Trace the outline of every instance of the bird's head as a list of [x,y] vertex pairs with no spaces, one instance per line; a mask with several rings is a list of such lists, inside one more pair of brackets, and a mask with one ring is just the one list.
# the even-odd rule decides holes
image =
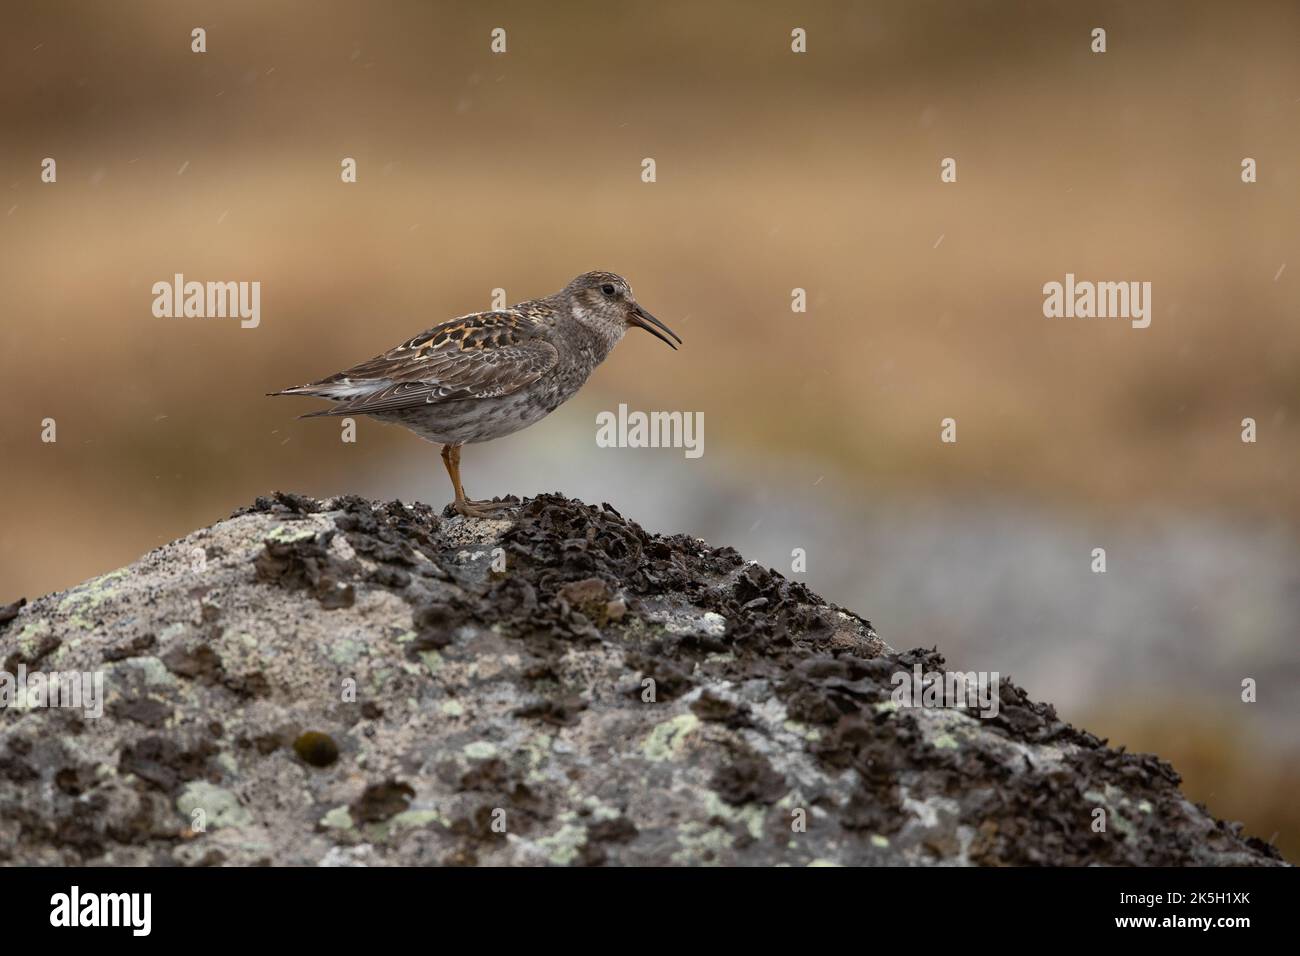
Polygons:
[[605,272],[590,272],[576,277],[563,291],[578,321],[598,332],[618,339],[631,325],[645,330],[675,349],[674,338],[678,344],[683,340],[636,302],[627,280],[616,274]]

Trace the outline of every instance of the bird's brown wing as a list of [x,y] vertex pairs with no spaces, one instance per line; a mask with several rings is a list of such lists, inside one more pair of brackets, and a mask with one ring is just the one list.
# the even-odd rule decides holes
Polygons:
[[463,399],[496,397],[510,394],[541,378],[558,363],[558,351],[543,337],[544,327],[537,321],[513,309],[472,314],[443,323],[374,358],[311,384],[289,388],[275,394],[298,394],[331,399],[337,403],[334,407],[311,415],[371,414]]

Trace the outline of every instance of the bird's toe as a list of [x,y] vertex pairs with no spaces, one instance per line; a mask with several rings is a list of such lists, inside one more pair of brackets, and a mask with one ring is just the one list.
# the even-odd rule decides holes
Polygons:
[[496,512],[515,506],[514,502],[460,500],[452,502],[451,507],[455,513],[466,517],[481,518],[492,518]]

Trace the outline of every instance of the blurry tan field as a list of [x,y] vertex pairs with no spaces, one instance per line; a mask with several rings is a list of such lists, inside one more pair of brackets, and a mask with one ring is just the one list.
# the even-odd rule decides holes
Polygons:
[[[382,486],[386,468],[428,468],[425,501],[451,500],[434,450],[393,429],[368,428],[362,448],[341,448],[334,427],[293,420],[316,405],[262,395],[346,367],[440,321],[488,306],[492,288],[505,287],[510,302],[550,292],[586,269],[626,274],[639,299],[687,339],[680,354],[631,337],[589,383],[583,406],[702,409],[709,425],[708,459],[740,487],[765,466],[807,469],[799,496],[823,473],[873,502],[916,493],[976,504],[988,494],[1064,515],[1124,520],[1158,511],[1273,528],[1293,540],[1300,515],[1300,163],[1300,9],[1292,4],[849,3],[581,4],[282,3],[9,4],[0,16],[0,249],[4,532],[0,537],[0,603],[61,588],[115,567],[276,487],[320,495]],[[1242,719],[1232,674],[1214,708],[1155,687],[1156,714],[1110,699],[1066,718],[1174,761],[1195,797],[1300,855],[1298,811],[1268,794],[1295,780],[1263,751],[1295,754],[1295,731]],[[1153,282],[1153,325],[1043,318],[1041,286],[1070,272],[1081,278]],[[262,281],[262,325],[251,331],[230,320],[154,319],[150,286],[180,271],[189,279]],[[574,473],[599,468],[583,414],[528,439],[572,443]],[[465,481],[477,494],[511,491],[509,474],[477,467],[469,450]],[[1292,696],[1293,659],[1259,666],[1268,694]],[[606,498],[635,518],[641,489],[625,482]],[[959,419],[958,445],[938,443],[939,420]],[[489,30],[508,29],[508,55],[488,53]],[[791,27],[808,29],[809,54],[789,53]],[[1108,29],[1108,53],[1088,52],[1091,27]],[[677,492],[709,505],[683,466]],[[358,184],[339,183],[342,157],[358,159]],[[958,183],[939,184],[939,161],[957,158]],[[209,53],[190,53],[189,32],[206,26]],[[58,159],[58,184],[38,181],[43,157]],[[1242,157],[1259,161],[1259,183],[1240,182]],[[789,311],[793,287],[808,289],[808,314]],[[1258,420],[1258,444],[1239,441],[1245,416]],[[658,182],[640,182],[641,158],[656,158]],[[58,443],[39,442],[45,417],[57,420]]]

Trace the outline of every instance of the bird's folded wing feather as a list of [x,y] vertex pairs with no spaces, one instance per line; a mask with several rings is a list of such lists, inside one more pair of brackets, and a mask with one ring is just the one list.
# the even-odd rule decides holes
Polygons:
[[371,414],[463,399],[498,397],[510,394],[541,378],[558,363],[558,351],[540,335],[544,329],[537,321],[517,311],[504,310],[467,315],[435,327],[381,355],[315,383],[284,390],[283,394],[304,394],[335,400],[336,406],[313,415]]

